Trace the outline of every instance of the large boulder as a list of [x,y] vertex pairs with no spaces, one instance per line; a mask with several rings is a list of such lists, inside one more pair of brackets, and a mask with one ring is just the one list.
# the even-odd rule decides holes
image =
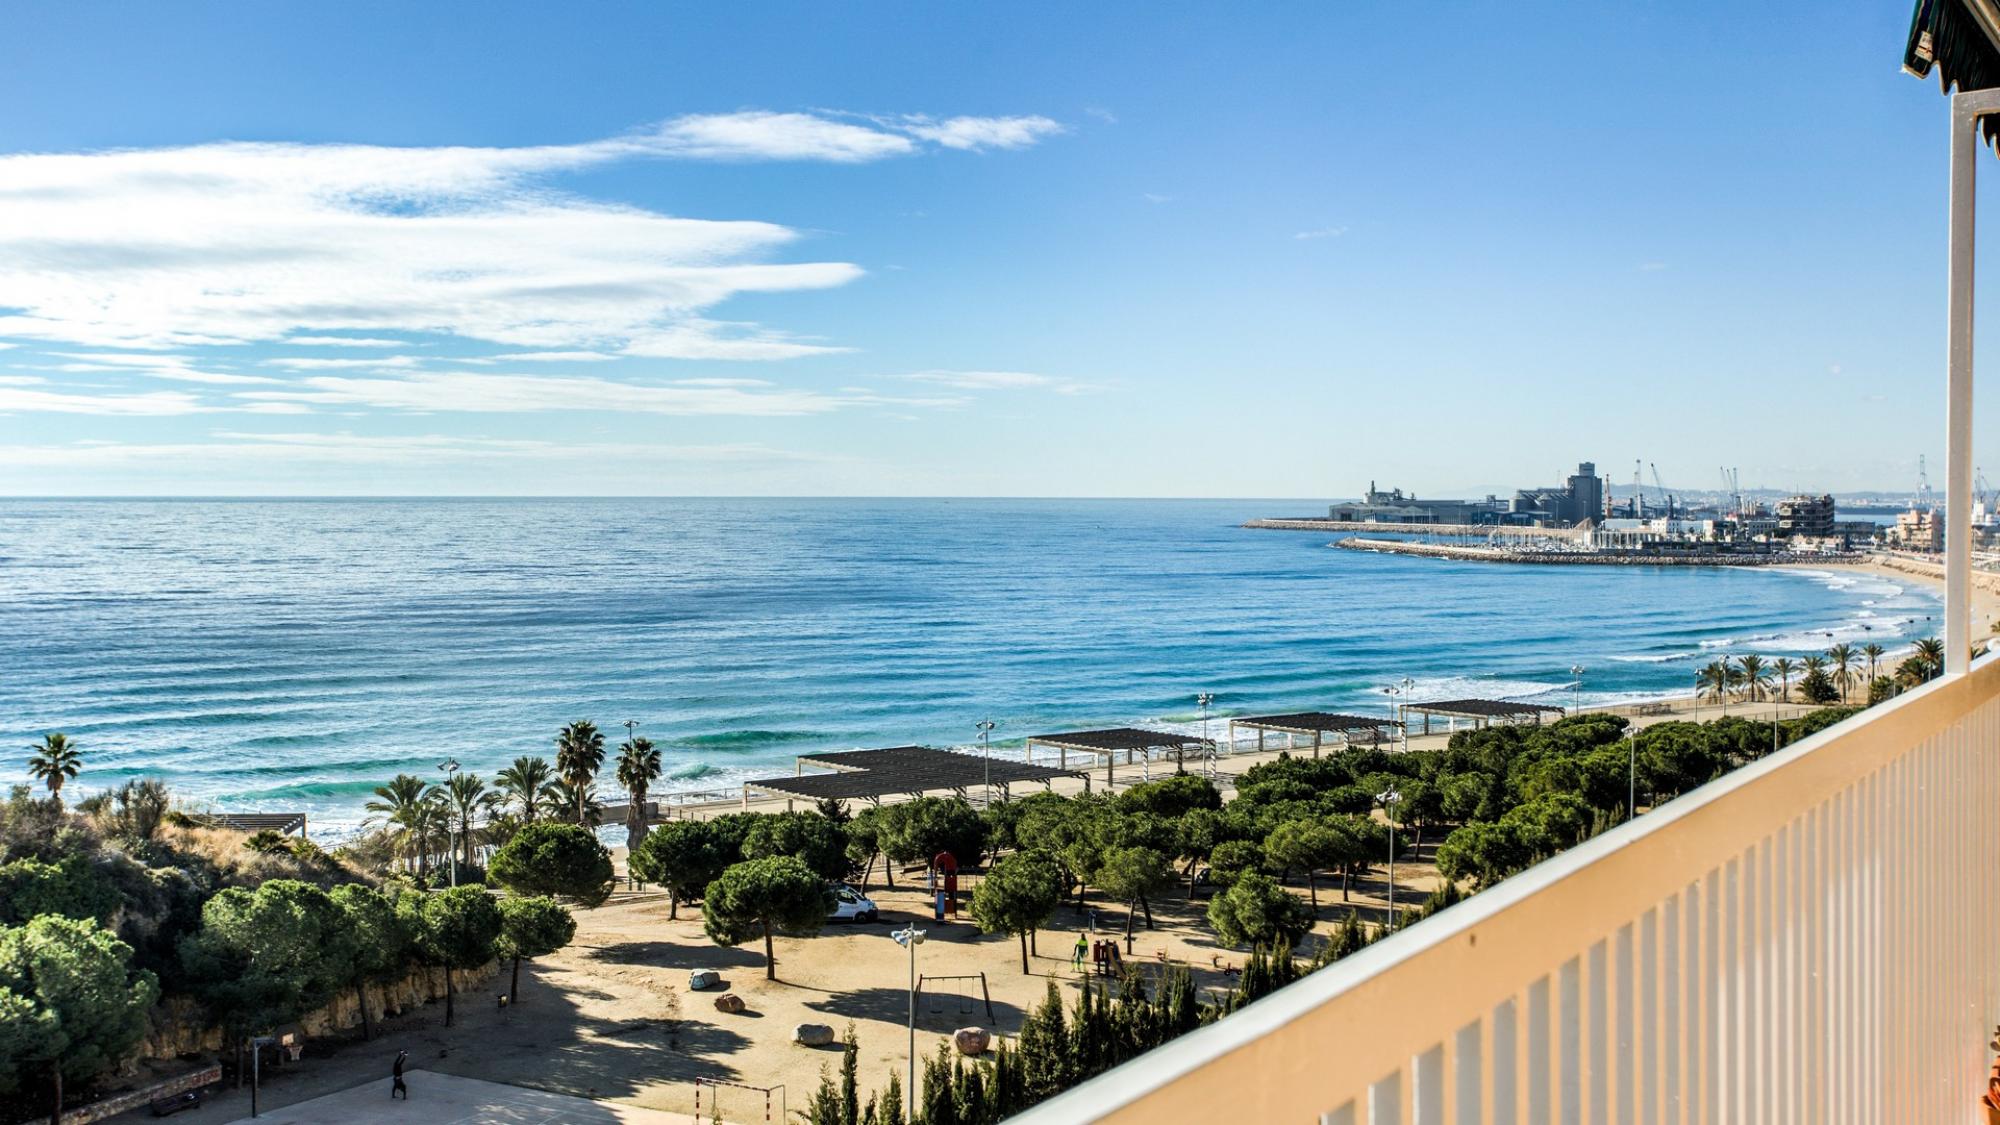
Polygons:
[[689,989],[698,991],[713,987],[721,982],[719,971],[712,969],[698,969],[691,972],[689,978]]
[[987,1029],[975,1025],[958,1029],[954,1032],[953,1041],[956,1048],[961,1054],[968,1056],[977,1056],[986,1052],[990,1046],[991,1036]]
[[714,1001],[715,1009],[725,1013],[734,1014],[744,1012],[746,1005],[741,995],[731,992],[718,995]]
[[793,1042],[810,1047],[830,1046],[835,1040],[835,1030],[829,1025],[805,1023],[796,1026],[793,1033]]

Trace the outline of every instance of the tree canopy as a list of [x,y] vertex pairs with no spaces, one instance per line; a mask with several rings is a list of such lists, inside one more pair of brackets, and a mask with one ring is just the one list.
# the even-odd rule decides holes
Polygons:
[[159,994],[153,974],[130,970],[131,948],[94,922],[46,914],[18,927],[0,927],[0,1093],[11,1093],[37,1071],[55,1078],[57,1101],[61,1100],[61,1083],[87,1081],[117,1065],[138,1043],[146,1031],[146,1012]]
[[972,915],[982,930],[991,933],[1005,932],[1018,935],[1021,943],[1022,972],[1029,972],[1027,937],[1045,924],[1058,905],[1064,889],[1061,874],[1053,860],[1044,852],[1026,851],[1006,856],[991,866],[975,890],[971,905]]
[[509,889],[523,895],[557,895],[590,907],[599,905],[610,895],[614,877],[610,854],[589,829],[575,824],[541,821],[525,826],[493,856],[489,869],[493,878]]
[[834,904],[834,896],[826,881],[794,856],[775,856],[745,861],[728,867],[703,893],[703,916],[705,932],[719,945],[737,945],[761,936],[764,944],[767,979],[776,979],[771,937],[774,931],[811,934],[822,928]]

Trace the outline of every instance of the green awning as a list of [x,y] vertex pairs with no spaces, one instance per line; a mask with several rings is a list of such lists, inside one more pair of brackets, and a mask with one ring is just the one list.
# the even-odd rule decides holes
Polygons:
[[1990,0],[1917,0],[1903,66],[1906,71],[1918,77],[1928,77],[1935,69],[1942,89],[1948,93],[1954,85],[1965,91],[2000,86],[2000,47],[1982,24],[1981,16],[1967,6],[1976,4],[1989,19],[2000,18]]
[[[1955,85],[1959,90],[1980,90],[2000,86],[2000,9],[1993,0],[1917,0],[1902,68],[1921,79],[1936,71],[1942,91],[1949,93]],[[1986,140],[2000,146],[2000,118],[1988,117],[1982,122]]]

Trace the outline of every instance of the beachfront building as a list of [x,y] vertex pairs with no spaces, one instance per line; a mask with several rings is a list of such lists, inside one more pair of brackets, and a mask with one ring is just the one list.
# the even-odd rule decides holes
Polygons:
[[1776,534],[1784,538],[1803,537],[1818,539],[1831,538],[1837,534],[1836,504],[1832,494],[1791,496],[1778,502],[1776,508]]
[[1517,490],[1510,511],[1516,522],[1531,522],[1568,527],[1603,519],[1606,513],[1606,482],[1596,474],[1594,463],[1579,463],[1578,472],[1570,476],[1563,486]]
[[1973,659],[1971,583],[1974,214],[1982,132],[2000,136],[2000,5],[1991,0],[1919,0],[1905,65],[1962,86],[1949,102],[1951,171],[1946,381],[1948,483],[1944,518],[1913,512],[1899,526],[1945,548],[1944,673],[1932,681],[1647,812],[1186,1036],[1073,1088],[1015,1118],[1019,1123],[1213,1121],[1349,1125],[1578,1122],[1969,1122],[1995,1119],[1983,1108],[2000,998],[2000,657]]
[[1933,553],[1943,549],[1944,541],[1942,525],[1935,511],[1927,509],[1912,509],[1897,515],[1894,525],[1889,529],[1888,537],[1891,544],[1902,549]]
[[1508,507],[1496,497],[1490,495],[1483,501],[1451,499],[1421,499],[1398,488],[1390,491],[1381,491],[1372,480],[1362,500],[1336,503],[1329,506],[1329,518],[1336,521],[1396,524],[1489,524],[1501,522]]

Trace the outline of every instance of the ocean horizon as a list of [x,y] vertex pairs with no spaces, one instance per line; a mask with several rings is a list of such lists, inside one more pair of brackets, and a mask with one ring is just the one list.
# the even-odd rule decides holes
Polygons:
[[[520,754],[552,754],[557,727],[587,717],[616,745],[629,718],[665,752],[664,791],[714,788],[789,769],[796,753],[900,744],[975,745],[975,723],[990,717],[1001,751],[1036,733],[1124,723],[1199,728],[1196,692],[1214,692],[1213,716],[1311,708],[1383,712],[1383,687],[1409,677],[1415,699],[1474,695],[1589,706],[1687,693],[1697,666],[1724,654],[1805,655],[1841,640],[1899,645],[1932,632],[1939,598],[1920,583],[1837,569],[1561,567],[1452,562],[1327,549],[1328,535],[1241,529],[1243,520],[1311,510],[1300,500],[490,497],[0,499],[0,743],[20,750],[47,731],[66,731],[86,754],[77,793],[158,776],[181,798],[220,809],[307,811],[318,830],[355,827],[372,789],[400,771],[431,777],[446,756],[487,777]],[[1585,666],[1580,693],[1567,670]]]

